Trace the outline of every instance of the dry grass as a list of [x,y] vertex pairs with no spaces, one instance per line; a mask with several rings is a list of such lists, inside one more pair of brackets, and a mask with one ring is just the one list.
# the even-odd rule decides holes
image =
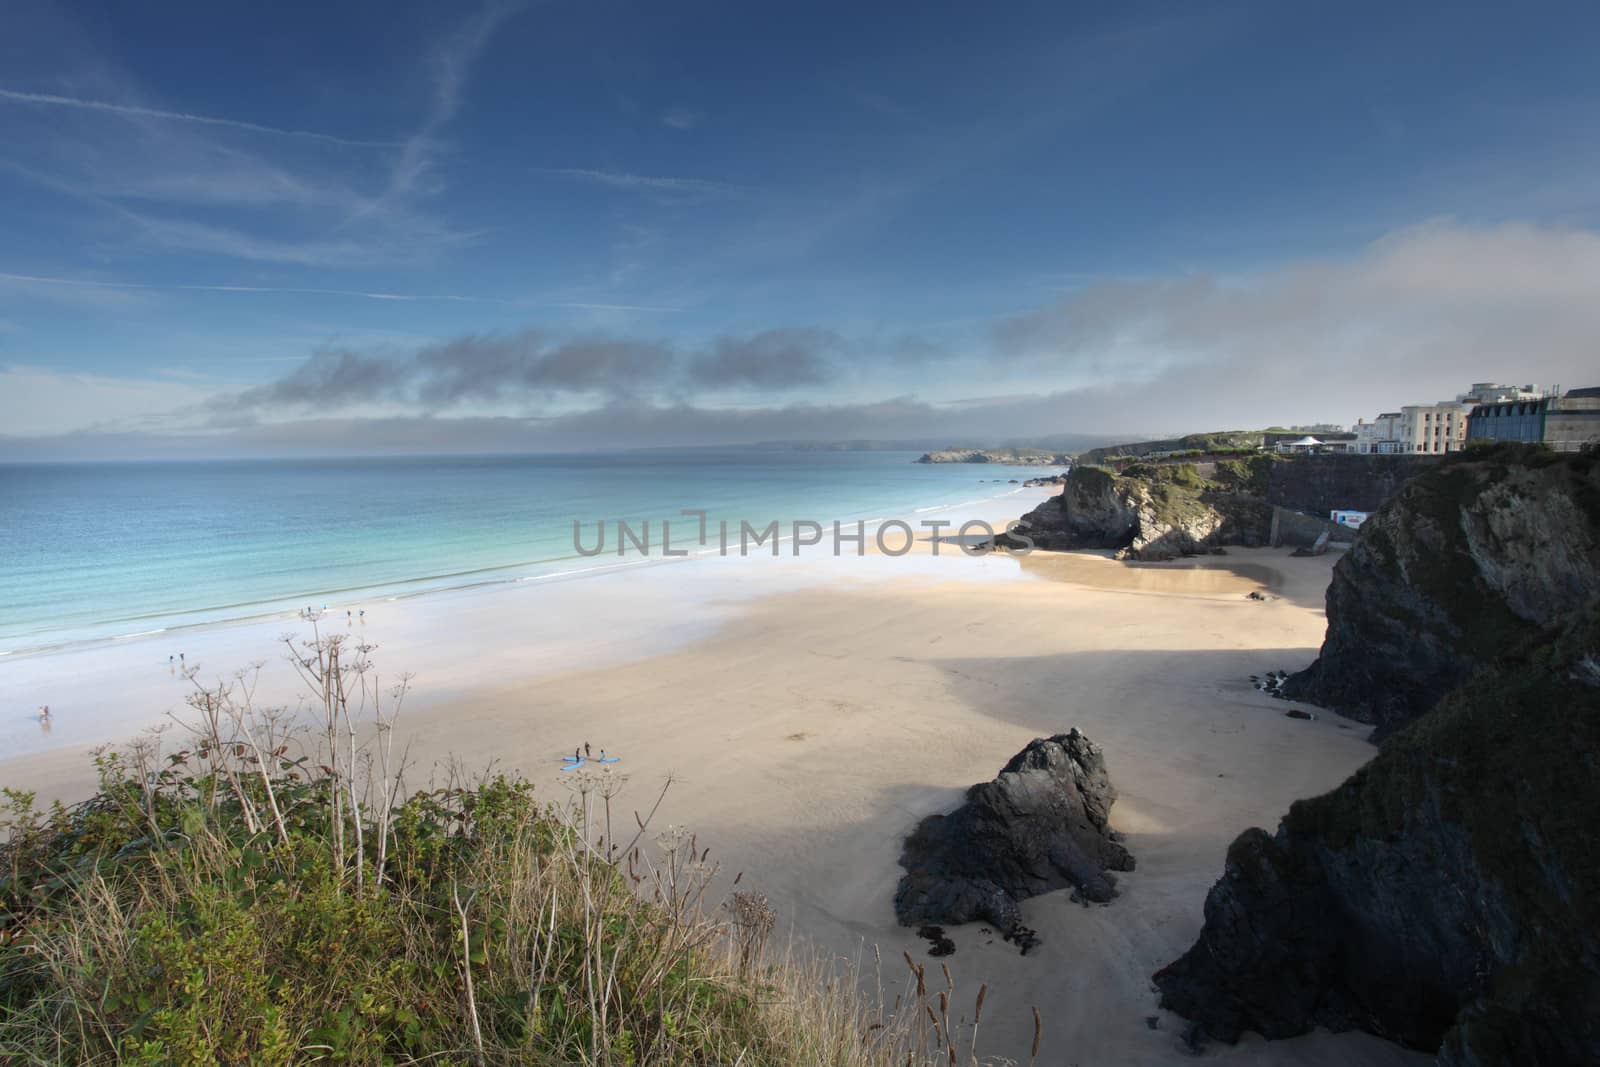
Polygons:
[[86,805],[39,814],[25,795],[9,794],[0,888],[0,1060],[7,1063],[692,1064],[902,1067],[973,1064],[987,989],[960,998],[948,968],[932,979],[909,955],[891,993],[878,954],[846,959],[815,955],[792,940],[771,948],[776,916],[764,897],[744,889],[713,902],[716,866],[690,832],[652,829],[670,782],[645,814],[622,809],[626,778],[609,771],[575,773],[572,797],[560,804],[538,803],[525,781],[444,771],[441,780],[402,799],[406,766],[386,748],[394,711],[377,698],[366,649],[317,636],[292,650],[323,710],[323,729],[297,735],[279,709],[254,709],[247,680],[197,693],[187,746],[163,756],[159,737],[100,759],[102,792]]

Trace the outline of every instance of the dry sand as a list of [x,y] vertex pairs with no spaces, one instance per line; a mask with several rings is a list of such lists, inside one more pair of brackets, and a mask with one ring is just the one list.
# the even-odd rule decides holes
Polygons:
[[[958,952],[948,959],[967,1009],[980,981],[990,984],[982,1050],[1026,1062],[1033,1005],[1045,1018],[1044,1064],[1106,1065],[1187,1062],[1180,1018],[1158,1010],[1148,975],[1191,945],[1229,841],[1248,825],[1273,826],[1293,799],[1328,790],[1374,754],[1362,727],[1326,715],[1309,722],[1285,718],[1286,704],[1253,691],[1247,675],[1308,664],[1326,628],[1321,604],[1333,558],[1291,559],[1286,551],[1236,550],[1226,559],[1132,568],[1089,554],[883,562],[860,582],[825,568],[773,584],[751,560],[718,588],[728,597],[678,606],[668,585],[633,602],[634,616],[721,627],[666,647],[607,637],[625,621],[586,604],[598,585],[559,598],[463,599],[448,617],[457,639],[495,649],[437,664],[444,677],[403,726],[417,754],[526,771],[550,797],[565,796],[558,757],[585,741],[621,755],[629,781],[623,805],[647,807],[664,779],[675,778],[657,820],[692,827],[731,879],[768,893],[786,923],[825,951],[849,954],[877,944],[888,962],[905,950],[924,960],[926,944],[895,925],[892,908],[900,840],[923,815],[955,807],[968,784],[989,778],[1031,738],[1078,727],[1103,747],[1120,797],[1111,816],[1139,863],[1110,906],[1081,908],[1061,892],[1026,902],[1023,913],[1044,944],[1026,957],[974,926],[951,929]],[[1369,1035],[1317,1033],[1296,1040],[1209,1047],[1208,1056],[1230,1064],[1391,1064],[1425,1062]],[[0,764],[0,783],[71,797],[87,786],[78,746]],[[513,667],[522,640],[535,649],[553,610],[587,653],[536,659],[534,670]],[[424,635],[397,629],[387,651],[420,655],[431,647]],[[1258,603],[1244,594],[1267,588],[1280,599]]]

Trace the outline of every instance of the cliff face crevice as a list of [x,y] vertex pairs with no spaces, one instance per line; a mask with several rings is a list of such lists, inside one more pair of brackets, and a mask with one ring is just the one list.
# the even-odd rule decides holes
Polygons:
[[1355,549],[1338,565],[1328,601],[1329,633],[1317,671],[1300,676],[1365,700],[1364,686],[1389,686],[1387,697],[1361,706],[1392,711],[1391,731],[1375,758],[1336,790],[1293,805],[1274,834],[1249,829],[1229,848],[1222,876],[1206,898],[1204,927],[1194,947],[1155,976],[1164,1005],[1194,1020],[1211,1036],[1230,1042],[1249,1029],[1277,1039],[1319,1027],[1362,1029],[1431,1053],[1451,1067],[1600,1063],[1600,836],[1592,822],[1600,804],[1600,600],[1595,583],[1600,497],[1596,458],[1506,454],[1442,465],[1409,484],[1364,526]]
[[1328,632],[1317,662],[1287,682],[1286,694],[1379,726],[1380,736],[1412,720],[1496,657],[1556,626],[1600,600],[1600,466],[1589,457],[1545,458],[1526,463],[1497,459],[1452,462],[1410,482],[1366,521],[1356,542],[1335,567],[1327,596]]

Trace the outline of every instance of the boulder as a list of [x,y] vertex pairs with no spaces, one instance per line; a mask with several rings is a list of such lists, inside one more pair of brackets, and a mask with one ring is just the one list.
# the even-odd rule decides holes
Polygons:
[[1008,935],[1020,928],[1019,900],[1071,886],[1085,902],[1107,902],[1116,895],[1114,871],[1132,871],[1135,860],[1107,824],[1116,793],[1108,777],[1103,752],[1076,728],[1067,733],[1033,741],[1007,763],[995,780],[970,787],[964,805],[949,814],[927,816],[905,842],[900,863],[906,870],[895,895],[895,911],[901,925],[959,924],[982,919]]

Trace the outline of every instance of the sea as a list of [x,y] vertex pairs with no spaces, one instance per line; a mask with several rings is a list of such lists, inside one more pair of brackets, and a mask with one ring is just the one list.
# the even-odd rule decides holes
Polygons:
[[[917,452],[679,450],[596,454],[0,465],[0,656],[20,655],[301,610],[340,611],[343,605],[495,582],[578,578],[660,559],[660,521],[671,520],[674,546],[713,552],[694,543],[700,521],[683,510],[704,510],[712,532],[722,521],[764,528],[769,522],[869,523],[897,517],[915,525],[918,514],[1013,493],[1011,481],[1047,471],[965,464],[916,464]],[[638,533],[649,522],[652,553],[643,556],[631,542],[617,555],[617,521]],[[574,522],[584,549],[593,549],[602,522],[608,535],[601,555],[583,555],[575,547]]]

